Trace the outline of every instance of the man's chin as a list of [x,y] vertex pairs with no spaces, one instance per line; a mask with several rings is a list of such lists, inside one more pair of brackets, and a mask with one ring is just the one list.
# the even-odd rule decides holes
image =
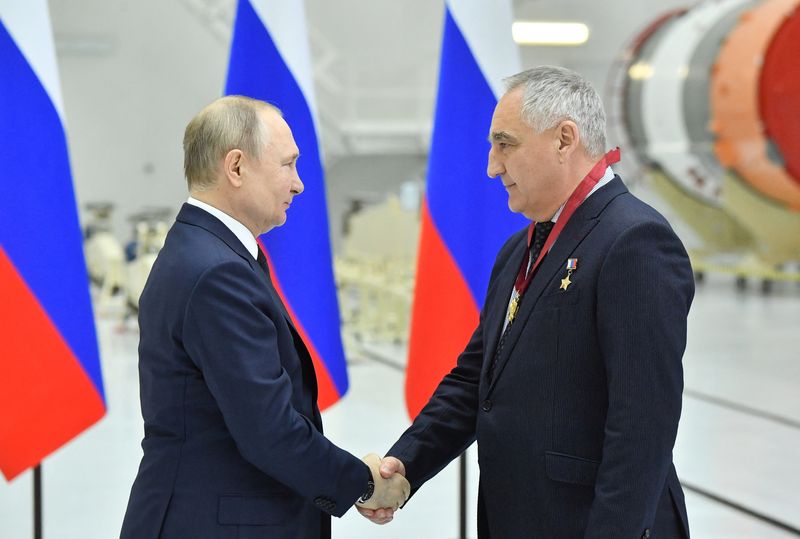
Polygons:
[[285,224],[287,220],[287,218],[285,211],[282,216],[264,225],[263,230],[259,235],[264,234],[277,227],[279,227]]
[[509,197],[508,202],[508,207],[511,212],[516,213],[522,213],[524,210],[520,204],[516,201]]

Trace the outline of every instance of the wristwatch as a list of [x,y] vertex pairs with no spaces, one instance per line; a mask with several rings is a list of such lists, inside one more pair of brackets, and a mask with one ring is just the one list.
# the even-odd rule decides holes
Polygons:
[[374,492],[375,485],[374,480],[371,469],[368,467],[369,478],[366,491],[362,495],[357,502],[362,504],[368,501],[372,496]]

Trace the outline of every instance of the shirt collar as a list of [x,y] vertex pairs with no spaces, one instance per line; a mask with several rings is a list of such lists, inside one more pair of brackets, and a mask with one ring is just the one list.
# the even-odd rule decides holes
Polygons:
[[239,240],[253,257],[257,260],[258,250],[258,245],[256,239],[248,229],[239,221],[215,207],[190,196],[187,201],[187,203],[206,211],[221,221]]
[[[610,182],[615,177],[615,173],[613,171],[610,166],[607,167],[604,175],[593,188],[586,197],[587,199],[594,193],[599,189]],[[558,219],[563,210],[566,203],[562,204],[551,219],[551,221],[555,223]]]

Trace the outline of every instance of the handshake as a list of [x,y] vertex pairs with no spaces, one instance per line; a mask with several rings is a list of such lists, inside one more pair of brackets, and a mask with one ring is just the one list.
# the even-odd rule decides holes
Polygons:
[[376,454],[372,453],[361,459],[369,466],[374,484],[373,494],[365,500],[356,501],[356,507],[361,514],[375,523],[384,524],[392,520],[394,511],[400,508],[407,500],[410,494],[410,485],[404,476],[405,468],[401,461],[393,457],[387,457],[382,460]]

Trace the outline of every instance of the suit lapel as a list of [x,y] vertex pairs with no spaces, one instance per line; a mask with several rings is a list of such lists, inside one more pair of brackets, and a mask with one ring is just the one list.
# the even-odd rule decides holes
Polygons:
[[176,218],[177,221],[200,227],[216,236],[253,267],[258,267],[252,256],[246,248],[231,230],[221,221],[203,209],[187,203],[184,203]]
[[273,301],[278,307],[287,323],[300,361],[303,374],[304,383],[311,389],[312,397],[312,402],[313,422],[319,431],[323,432],[321,416],[317,405],[318,393],[318,386],[315,366],[309,350],[293,322],[280,296],[275,288],[271,278],[271,274],[268,265],[262,268],[257,262],[259,274],[264,275],[269,295]]
[[572,221],[567,225],[543,261],[532,281],[529,289],[526,293],[520,313],[522,321],[526,321],[541,296],[545,292],[558,292],[559,278],[565,267],[567,259],[598,222],[595,218],[581,222]]
[[[296,333],[296,328],[280,296],[274,286],[269,269],[266,270],[266,280],[268,291],[272,300],[276,303],[287,322]],[[264,273],[259,265],[258,268],[259,274],[264,275]]]
[[268,268],[264,271],[248,250],[228,227],[218,219],[201,208],[185,203],[178,214],[175,220],[191,225],[201,227],[221,240],[248,263],[259,279],[264,282],[269,296],[281,313],[289,327],[293,342],[297,351],[303,374],[303,383],[311,389],[312,401],[312,420],[318,430],[322,433],[322,424],[321,417],[317,404],[318,388],[315,370],[310,353],[294,324],[274,285]]
[[491,304],[487,305],[486,312],[486,325],[488,336],[484,348],[483,374],[486,375],[492,360],[501,335],[508,306],[515,280],[519,270],[519,266],[528,249],[527,244],[527,234],[522,234],[510,257],[508,262],[497,277],[497,290],[491,297]]
[[[566,261],[597,224],[601,213],[613,198],[628,191],[621,180],[617,177],[592,195],[578,208],[541,263],[520,305],[520,310],[517,319],[511,328],[496,366],[493,378],[489,389],[491,390],[499,378],[539,299],[546,292],[558,292],[557,279],[565,269]],[[496,339],[490,353],[494,354],[497,343]]]
[[289,325],[296,331],[295,327],[271,280],[269,272],[265,275],[258,263],[247,249],[230,229],[218,219],[204,210],[185,202],[175,220],[203,228],[220,239],[248,263],[253,271],[259,276],[264,276],[268,292],[271,298],[278,307]]

